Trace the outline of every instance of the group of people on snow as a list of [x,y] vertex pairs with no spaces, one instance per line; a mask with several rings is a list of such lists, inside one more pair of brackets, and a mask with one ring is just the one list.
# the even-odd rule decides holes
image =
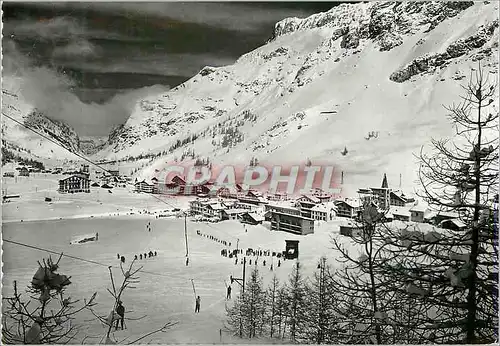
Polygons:
[[225,241],[226,240],[222,240],[214,236],[201,233],[201,231],[199,230],[197,230],[197,235],[200,236],[204,237],[221,244],[225,246],[231,246],[231,242]]
[[150,250],[148,253],[140,254],[139,255],[135,255],[134,260],[140,260],[148,258],[155,257],[157,256],[157,252],[155,250],[154,252]]
[[[157,251],[154,251],[154,252],[150,250],[148,253],[141,254],[137,255],[137,253],[134,257],[134,260],[140,260],[157,256]],[[117,254],[117,258],[124,264],[126,259],[125,256],[120,256],[120,254]]]

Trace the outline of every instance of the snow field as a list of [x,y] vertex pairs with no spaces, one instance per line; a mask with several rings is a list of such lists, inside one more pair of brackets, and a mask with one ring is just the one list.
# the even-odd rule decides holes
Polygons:
[[[207,224],[188,222],[188,232],[190,261],[189,266],[185,267],[184,219],[163,219],[127,217],[96,219],[74,219],[3,224],[3,238],[98,262],[101,266],[64,257],[61,262],[60,273],[72,276],[72,283],[67,293],[75,299],[89,298],[94,291],[98,292],[96,311],[102,315],[108,315],[112,302],[106,288],[111,287],[107,267],[112,264],[115,278],[119,277],[117,253],[126,257],[127,264],[137,254],[156,250],[159,256],[137,261],[137,265],[144,265],[137,288],[127,290],[122,300],[131,317],[149,316],[139,321],[125,321],[129,329],[119,333],[119,337],[138,337],[158,327],[170,320],[180,321],[171,331],[154,336],[152,340],[163,343],[204,343],[219,342],[219,331],[225,319],[225,282],[229,284],[229,276],[242,277],[242,264],[235,265],[234,260],[219,255],[223,245],[196,234],[196,230],[232,243],[233,250],[239,237],[239,248],[245,249],[249,247],[279,251],[284,250],[284,239],[300,239],[299,252],[304,275],[311,275],[321,254],[327,254],[331,260],[334,251],[330,249],[329,233],[337,229],[335,225],[325,224],[319,227],[315,234],[302,237],[280,232],[271,232],[264,226],[247,226],[248,232],[237,221],[228,221],[217,224]],[[36,261],[47,255],[43,252],[4,242],[3,259],[4,263],[3,294],[11,293],[13,280],[17,280],[22,288],[27,286],[36,268]],[[258,267],[266,285],[275,273],[282,282],[286,280],[295,261],[283,261],[278,269],[274,258],[274,271],[270,272],[270,258],[266,259],[266,267],[262,267],[262,258],[260,258]],[[85,325],[87,335],[103,335],[105,329],[88,313],[82,313],[77,322]],[[99,241],[76,245],[68,245],[72,237],[98,231]],[[201,312],[198,316],[194,314],[194,294],[190,279],[194,279],[196,294],[202,297]],[[151,221],[152,232],[148,232],[145,225]],[[234,295],[239,291],[237,283],[233,285]],[[247,263],[246,274],[250,273],[252,266]]]

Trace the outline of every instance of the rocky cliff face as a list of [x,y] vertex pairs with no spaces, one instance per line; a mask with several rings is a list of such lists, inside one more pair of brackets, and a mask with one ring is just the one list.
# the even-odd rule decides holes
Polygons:
[[24,123],[26,126],[46,135],[49,138],[57,142],[64,147],[74,152],[80,152],[80,141],[78,136],[74,130],[61,121],[50,119],[47,116],[35,109],[24,117]]
[[336,28],[332,40],[342,37],[343,48],[357,49],[360,40],[369,39],[375,41],[381,51],[387,51],[402,44],[404,35],[410,35],[425,27],[427,32],[431,31],[440,23],[448,18],[452,18],[461,12],[474,5],[474,1],[450,2],[428,1],[424,2],[372,2],[360,4],[343,4],[327,12],[314,15],[305,19],[289,18],[277,23],[273,34],[273,38],[299,31],[320,28]]
[[[108,145],[97,156],[124,158],[148,155],[154,160],[140,172],[145,177],[172,160],[209,159],[215,163],[249,163],[252,158],[267,162],[332,161],[344,171],[345,182],[360,186],[370,178],[376,184],[385,171],[394,182],[402,174],[411,185],[415,169],[414,153],[431,138],[454,135],[441,105],[455,102],[462,91],[458,82],[480,63],[484,69],[495,76],[498,72],[498,2],[371,2],[338,5],[330,11],[302,19],[285,19],[277,24],[273,39],[263,46],[241,57],[234,65],[217,68],[207,67],[184,84],[158,97],[151,97],[138,103],[134,112],[127,122],[110,135]],[[346,146],[349,154],[343,155]],[[376,132],[377,137],[367,135]]]
[[[17,123],[6,117],[3,117],[2,124],[2,137],[6,144],[18,148],[23,152],[37,158],[54,159],[76,159],[75,155],[71,154],[68,150],[78,153],[81,151],[79,138],[77,134],[71,127],[60,121],[51,119],[38,111],[30,105],[29,101],[24,99],[16,90],[18,90],[19,80],[13,77],[3,76],[2,85],[2,112],[15,119]],[[21,123],[46,137],[45,138],[19,124]]]

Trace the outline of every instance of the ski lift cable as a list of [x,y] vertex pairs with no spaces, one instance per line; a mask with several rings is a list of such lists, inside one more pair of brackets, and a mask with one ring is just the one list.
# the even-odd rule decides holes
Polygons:
[[[36,250],[45,252],[57,255],[61,255],[61,252],[53,251],[54,250],[45,249],[40,247],[19,242],[7,239],[3,239],[4,242],[13,244],[29,248]],[[119,268],[119,267],[83,258],[63,253],[62,252],[62,256],[85,262],[92,264],[101,266],[106,267]],[[168,273],[168,275],[140,269],[139,272],[154,275],[166,277],[171,278],[174,276]]]

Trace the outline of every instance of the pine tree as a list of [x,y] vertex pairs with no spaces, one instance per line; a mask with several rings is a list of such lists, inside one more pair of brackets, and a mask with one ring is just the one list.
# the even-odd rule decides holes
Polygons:
[[287,310],[289,329],[290,339],[293,343],[302,340],[304,336],[306,324],[306,312],[308,308],[306,297],[306,286],[301,273],[299,261],[295,265],[289,278],[287,296],[288,312]]
[[335,312],[335,306],[337,302],[335,291],[335,287],[331,279],[330,267],[326,261],[326,257],[322,257],[318,264],[318,270],[314,274],[313,279],[311,284],[307,286],[307,327],[306,332],[307,340],[317,344],[328,343],[337,343],[337,320]]
[[234,301],[233,305],[229,307],[226,304],[226,319],[225,326],[226,330],[230,331],[234,335],[242,337],[244,334],[243,328],[243,324],[242,307],[244,303],[243,300],[243,295],[239,294]]
[[266,319],[268,324],[269,334],[271,338],[275,337],[278,333],[278,326],[280,322],[279,315],[280,308],[279,303],[279,298],[280,284],[278,278],[274,275],[270,284],[267,290],[267,296],[268,306]]
[[418,295],[415,304],[430,313],[420,315],[417,321],[422,327],[421,339],[441,343],[493,343],[498,333],[498,313],[495,294],[498,290],[498,236],[492,222],[493,198],[498,192],[498,111],[493,108],[493,100],[498,98],[496,85],[489,82],[480,66],[464,89],[461,103],[447,108],[450,119],[456,129],[456,136],[451,140],[432,140],[432,151],[428,153],[421,152],[419,176],[422,187],[421,197],[437,212],[454,212],[458,214],[457,229],[423,234],[413,231],[413,237],[406,240],[408,262],[405,269],[399,272],[399,281],[407,283],[407,292],[416,288],[422,290],[427,294]]
[[263,323],[263,320],[265,312],[265,293],[263,288],[262,279],[259,275],[257,267],[254,267],[247,283],[244,295],[244,319],[248,328],[248,337],[251,338],[256,337],[258,329]]
[[359,252],[357,255],[345,249],[340,240],[332,237],[334,248],[339,251],[341,257],[339,261],[344,265],[336,271],[332,277],[332,281],[339,296],[336,306],[337,313],[341,321],[339,328],[347,330],[347,334],[343,335],[341,343],[364,343],[368,342],[379,344],[389,342],[393,329],[387,321],[389,314],[394,310],[395,303],[391,298],[392,293],[387,290],[387,276],[381,268],[385,267],[398,260],[399,252],[389,248],[385,240],[385,228],[380,226],[384,215],[373,206],[367,204],[363,208],[362,215],[350,240]]

